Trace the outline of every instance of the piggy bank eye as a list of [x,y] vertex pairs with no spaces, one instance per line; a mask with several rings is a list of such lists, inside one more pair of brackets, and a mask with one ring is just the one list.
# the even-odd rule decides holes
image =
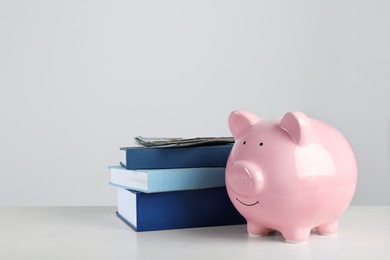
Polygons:
[[244,141],[243,144],[244,146],[246,143],[246,141]]
[[263,146],[263,143],[262,142],[258,145]]

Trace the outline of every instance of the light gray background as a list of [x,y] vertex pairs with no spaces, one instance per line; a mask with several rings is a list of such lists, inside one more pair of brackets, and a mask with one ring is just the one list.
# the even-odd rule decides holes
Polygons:
[[331,123],[345,135],[355,150],[360,170],[358,187],[353,204],[390,204],[389,138],[390,134],[390,1],[287,1],[179,1],[0,1],[0,205],[115,205],[116,190],[108,185],[109,173],[106,166],[118,164],[119,158],[119,147],[132,145],[134,135],[157,136],[230,136],[226,118],[233,109],[248,109],[263,118],[279,117],[288,111],[300,110],[311,116]]

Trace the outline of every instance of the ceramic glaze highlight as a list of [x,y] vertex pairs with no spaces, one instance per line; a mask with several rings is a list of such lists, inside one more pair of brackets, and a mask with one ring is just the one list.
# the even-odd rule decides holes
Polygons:
[[235,143],[228,159],[226,169],[226,185],[229,197],[236,208],[247,220],[248,233],[252,235],[267,235],[270,230],[279,230],[288,242],[303,242],[307,240],[313,227],[320,234],[332,234],[338,231],[338,219],[348,207],[355,192],[357,181],[357,164],[352,148],[342,134],[333,127],[321,121],[309,118],[301,112],[291,112],[278,119],[262,120],[249,111],[233,111],[229,117],[229,127],[235,139]]

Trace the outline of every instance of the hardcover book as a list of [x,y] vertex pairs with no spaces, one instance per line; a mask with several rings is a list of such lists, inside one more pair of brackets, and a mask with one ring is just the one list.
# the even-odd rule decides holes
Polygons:
[[245,224],[246,220],[242,217],[234,207],[228,197],[225,186],[219,188],[215,188],[196,190],[167,192],[159,193],[145,193],[118,188],[118,207],[117,216],[129,225],[136,231],[148,231],[187,228],[205,227],[226,225]]
[[181,190],[203,189],[217,187],[225,187],[225,167],[213,167],[191,168],[156,169],[130,170],[125,169],[119,166],[111,166],[109,168],[111,176],[110,183],[112,185],[122,187],[128,189],[140,191],[147,193],[162,192]]
[[191,146],[181,147],[149,148],[151,147],[124,147],[120,148],[121,152],[121,158],[120,165],[127,169],[152,169],[175,168],[213,167],[226,167],[227,160],[233,145],[231,142],[227,144],[219,145]]

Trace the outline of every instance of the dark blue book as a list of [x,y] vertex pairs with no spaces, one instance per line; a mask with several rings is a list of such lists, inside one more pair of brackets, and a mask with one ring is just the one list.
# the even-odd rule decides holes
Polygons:
[[230,144],[218,145],[192,146],[186,147],[153,148],[147,147],[121,147],[122,157],[120,162],[121,166],[129,170],[148,169],[184,168],[207,167],[225,167],[227,162],[228,157],[232,148],[233,144],[229,143]]
[[195,190],[166,192],[158,193],[145,193],[118,188],[118,207],[117,216],[138,232],[143,231],[165,230],[172,229],[190,228],[216,226],[240,224],[246,224],[245,220],[238,212],[232,204],[229,198],[225,187],[215,188]]

